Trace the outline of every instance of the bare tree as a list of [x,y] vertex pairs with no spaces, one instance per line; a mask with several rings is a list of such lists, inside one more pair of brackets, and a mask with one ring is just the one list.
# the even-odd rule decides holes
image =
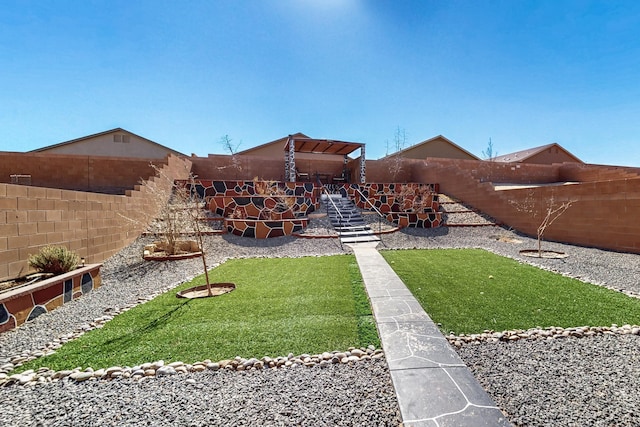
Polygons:
[[492,139],[490,137],[489,139],[487,149],[482,151],[482,154],[485,159],[492,162],[495,161],[496,157],[498,156],[498,152],[493,149]]
[[218,167],[218,169],[225,169],[229,167],[236,169],[238,171],[242,171],[242,166],[239,157],[237,156],[238,150],[242,142],[235,144],[229,136],[226,134],[220,138],[219,142],[222,146],[224,151],[231,156],[231,164],[228,166]]
[[[154,179],[150,180],[149,190],[152,196],[151,198],[155,204],[154,214],[147,212],[144,224],[141,221],[119,214],[125,219],[138,225],[143,225],[149,224],[148,230],[158,238],[157,242],[145,246],[144,252],[150,254],[157,250],[169,255],[199,252],[202,259],[207,288],[207,296],[212,296],[211,284],[209,279],[203,240],[202,219],[201,214],[204,209],[204,200],[200,198],[196,190],[196,177],[186,168],[185,173],[189,179],[175,181],[156,165],[150,164],[156,173]],[[196,241],[184,239],[188,236],[194,236]]]
[[546,208],[544,213],[544,217],[541,222],[537,229],[537,241],[538,255],[541,259],[542,255],[541,242],[542,242],[544,234],[548,227],[563,214],[566,210],[570,208],[573,202],[571,201],[566,201],[560,204],[561,205],[556,205],[554,199],[553,194],[547,203]]
[[232,139],[228,136],[230,135],[225,134],[225,135],[221,137],[219,142],[222,145],[225,152],[233,156],[233,155],[237,154],[239,148],[241,144],[241,142],[234,144]]
[[200,250],[203,266],[207,289],[207,295],[212,297],[212,291],[206,261],[206,257],[203,239],[203,234],[201,226],[201,222],[203,219],[200,215],[203,210],[203,203],[196,190],[196,177],[190,172],[187,186],[185,182],[175,183],[175,192],[180,203],[189,220],[191,228],[196,239]]
[[[405,129],[398,126],[395,131],[393,141],[391,144],[388,139],[385,141],[387,162],[388,169],[393,181],[396,181],[403,168],[403,157],[402,150],[407,146],[407,138]],[[389,151],[391,147],[393,151],[390,155]]]
[[537,243],[538,257],[542,258],[542,249],[541,244],[544,238],[544,234],[551,225],[571,207],[574,202],[573,200],[568,200],[558,204],[554,192],[551,193],[551,197],[547,200],[538,205],[535,200],[535,195],[534,191],[530,191],[528,196],[521,202],[509,201],[518,211],[532,215],[533,218],[540,219],[540,222],[537,228]]

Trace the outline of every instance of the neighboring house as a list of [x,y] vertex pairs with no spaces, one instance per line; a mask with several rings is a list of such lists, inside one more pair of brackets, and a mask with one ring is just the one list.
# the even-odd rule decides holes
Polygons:
[[471,153],[462,148],[450,140],[441,135],[431,138],[394,153],[389,154],[381,159],[393,157],[400,157],[410,159],[424,159],[428,157],[473,160],[479,160],[479,158]]
[[[286,146],[289,136],[285,136],[285,137],[241,151],[236,153],[236,155],[240,155],[274,158],[280,158],[284,159],[284,147]],[[309,137],[307,135],[300,133],[296,133],[290,136],[296,137],[307,138]]]
[[81,155],[157,159],[164,158],[169,154],[173,154],[179,156],[185,156],[184,154],[133,133],[121,128],[118,128],[45,147],[30,151],[32,152]]
[[495,157],[493,161],[507,163],[548,164],[569,162],[580,163],[584,163],[571,153],[556,143],[552,143],[538,147],[536,147],[521,151]]

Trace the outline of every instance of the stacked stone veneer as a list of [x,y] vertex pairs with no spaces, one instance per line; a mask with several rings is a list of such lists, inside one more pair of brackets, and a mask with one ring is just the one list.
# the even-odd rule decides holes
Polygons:
[[8,290],[0,293],[0,333],[14,328],[41,315],[90,292],[101,285],[99,270],[102,264],[94,264],[77,269],[71,272],[18,288]]
[[[208,205],[210,211],[225,218],[225,229],[230,233],[245,237],[260,238],[268,238],[286,236],[303,230],[308,224],[307,214],[317,209],[318,205],[317,191],[313,183],[303,182],[238,181],[197,180],[193,189]],[[190,188],[190,182],[180,182]]]
[[[442,219],[439,211],[438,184],[406,183],[369,183],[367,184],[353,184],[345,185],[341,191],[354,201],[359,208],[373,210],[372,205],[379,211],[385,215],[389,221],[397,224],[401,227],[433,228],[441,225]],[[404,207],[408,204],[412,204],[414,196],[408,195],[400,197],[400,193],[408,188],[420,192],[423,198],[422,206],[424,206],[421,212],[406,211]]]
[[[170,194],[163,190],[169,190],[172,182],[153,176],[122,195],[114,195],[20,185],[0,184],[0,280],[17,277],[29,273],[28,257],[48,245],[61,245],[75,251],[89,263],[101,262],[137,238],[155,216],[159,207],[158,194]],[[185,179],[189,174],[190,161],[170,155],[160,170],[168,177]]]

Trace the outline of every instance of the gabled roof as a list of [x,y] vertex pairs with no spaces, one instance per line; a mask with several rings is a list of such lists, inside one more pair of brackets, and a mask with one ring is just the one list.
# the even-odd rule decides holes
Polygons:
[[288,141],[290,137],[297,138],[309,138],[308,136],[299,132],[294,134],[283,137],[270,142],[265,143],[239,152],[235,153],[238,155],[251,155],[252,152],[266,147],[272,145],[280,145],[284,148]]
[[147,142],[167,150],[178,156],[185,156],[184,154],[165,146],[148,139],[129,131],[119,127],[113,129],[79,138],[55,144],[43,147],[29,151],[30,152],[40,152],[47,151],[51,149],[72,144],[97,137],[109,134],[118,132],[122,132],[127,133],[143,140]]
[[550,148],[556,147],[576,162],[583,163],[581,160],[558,144],[556,143],[552,143],[537,147],[535,147],[516,152],[495,157],[492,161],[499,162],[522,162],[541,153]]
[[421,142],[406,148],[394,153],[388,154],[380,159],[391,157],[401,156],[406,153],[416,149],[416,148],[428,145],[438,140],[442,140],[451,145],[451,146],[467,155],[473,159],[479,160],[479,158],[473,154],[456,144],[452,141],[442,135],[438,135]]

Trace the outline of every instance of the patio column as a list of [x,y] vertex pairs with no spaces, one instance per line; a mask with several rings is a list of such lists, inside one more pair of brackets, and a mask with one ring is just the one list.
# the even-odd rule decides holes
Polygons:
[[365,144],[361,145],[360,168],[360,183],[365,185],[366,181],[366,170],[365,151]]
[[288,145],[289,143],[288,158],[288,172],[289,182],[295,182],[297,177],[296,175],[295,156],[295,140],[289,136]]
[[284,150],[284,161],[285,159],[284,168],[283,181],[285,181],[285,182],[289,180],[289,154],[287,150]]

